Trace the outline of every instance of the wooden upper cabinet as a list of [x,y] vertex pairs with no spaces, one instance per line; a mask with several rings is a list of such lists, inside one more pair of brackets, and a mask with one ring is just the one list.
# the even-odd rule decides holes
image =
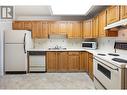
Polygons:
[[106,35],[104,29],[104,28],[106,25],[106,11],[104,11],[100,13],[98,17],[99,23],[99,37],[104,37]]
[[31,21],[24,21],[24,29],[27,30],[32,30],[32,25]]
[[73,32],[72,27],[73,23],[71,22],[67,22],[67,34],[68,38],[73,38]]
[[75,38],[82,38],[82,22],[73,22],[72,26],[73,36]]
[[49,28],[49,34],[59,34],[59,23],[55,21],[51,22],[48,24],[50,25]]
[[83,22],[83,38],[92,38],[92,19],[88,20],[87,20]]
[[112,24],[110,23],[116,22],[120,20],[120,7],[118,6],[111,6],[107,8],[107,24]]
[[70,21],[69,23],[68,21],[67,28],[68,38],[82,38],[82,22],[78,21]]
[[12,29],[15,30],[24,30],[24,21],[13,21],[12,25]]
[[65,21],[60,21],[59,24],[59,34],[67,34],[67,22]]
[[97,16],[93,18],[93,27],[92,36],[93,38],[97,38],[99,35],[99,23],[98,16]]
[[49,22],[43,21],[42,24],[42,32],[41,30],[42,33],[41,38],[48,38],[49,28]]
[[37,21],[32,21],[32,37],[35,38],[48,38],[48,26],[47,22]]
[[35,38],[41,38],[41,29],[42,31],[41,22],[39,21],[33,21],[32,24],[32,37]]
[[127,6],[120,6],[120,18],[123,19],[127,18]]

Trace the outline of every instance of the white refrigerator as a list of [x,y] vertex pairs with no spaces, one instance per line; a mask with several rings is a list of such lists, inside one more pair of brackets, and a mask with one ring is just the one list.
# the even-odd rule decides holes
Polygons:
[[3,75],[3,31],[0,31],[0,76]]
[[26,30],[13,30],[9,31],[5,31],[4,40],[4,55],[5,69],[5,73],[26,73],[27,71],[28,66],[27,59],[27,50],[30,48],[32,48],[32,45],[31,32]]

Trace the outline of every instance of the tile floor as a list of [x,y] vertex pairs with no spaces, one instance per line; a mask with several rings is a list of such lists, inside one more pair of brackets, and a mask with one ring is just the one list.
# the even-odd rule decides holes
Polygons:
[[2,77],[0,77],[0,89],[95,89],[94,85],[92,81],[86,73],[31,73],[29,74],[20,74],[16,75],[12,74],[10,75],[6,75]]

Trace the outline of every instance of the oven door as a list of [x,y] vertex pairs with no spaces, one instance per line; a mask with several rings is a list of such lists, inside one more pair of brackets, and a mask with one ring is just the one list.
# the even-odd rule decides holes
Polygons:
[[[94,75],[101,84],[107,89],[121,89],[122,86],[120,85],[122,84],[121,81],[121,69],[117,68],[116,66],[112,65],[109,63],[106,64],[100,61],[96,60],[96,58],[94,58]],[[111,65],[108,65],[109,64]]]

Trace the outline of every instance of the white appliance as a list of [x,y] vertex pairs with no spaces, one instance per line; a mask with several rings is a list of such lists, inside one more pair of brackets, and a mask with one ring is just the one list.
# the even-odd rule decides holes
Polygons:
[[108,25],[105,27],[104,26],[104,30],[105,30],[109,29],[114,28],[127,27],[127,19],[123,19],[121,20],[116,22]]
[[45,72],[46,70],[45,58],[46,52],[44,51],[29,51],[28,55],[29,53],[29,72]]
[[10,31],[5,31],[4,34],[5,34],[4,37],[4,48],[5,48],[4,52],[5,56],[4,60],[5,64],[5,72],[8,73],[26,73],[27,71],[28,66],[26,65],[28,65],[27,62],[27,50],[30,48],[32,48],[32,45],[31,32],[26,30],[12,30]]
[[3,31],[0,31],[0,75],[3,75]]
[[4,58],[3,60],[4,54],[4,46],[3,48],[4,44],[4,36],[3,38],[4,34],[3,32],[6,30],[11,30],[12,28],[12,21],[10,20],[4,20],[0,19],[0,76],[4,75]]
[[[113,62],[111,63],[103,59],[105,58],[103,57],[107,58],[106,57],[106,56],[102,55],[105,56],[100,58],[96,56],[95,55],[93,60],[94,64],[94,83],[96,88],[99,89],[127,89],[127,86],[125,82],[126,82],[126,77],[127,79],[126,73],[127,75],[127,69],[123,67],[121,68],[120,66],[114,65],[115,64],[117,64],[117,62],[115,63],[114,61],[114,64],[112,64]],[[114,58],[109,56],[107,57],[108,59],[109,61],[111,57],[112,58]],[[121,64],[122,67],[122,64],[123,63],[119,63],[119,65]]]
[[82,42],[82,47],[86,49],[97,49],[97,42]]

